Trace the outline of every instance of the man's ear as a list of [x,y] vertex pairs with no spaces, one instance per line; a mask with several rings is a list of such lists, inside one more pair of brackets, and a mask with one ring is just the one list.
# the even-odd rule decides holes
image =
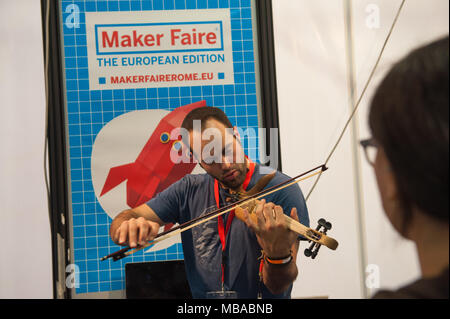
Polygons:
[[236,125],[235,127],[234,125],[233,129],[233,133],[236,138],[239,142],[240,144],[241,142],[241,137],[239,133],[239,131]]

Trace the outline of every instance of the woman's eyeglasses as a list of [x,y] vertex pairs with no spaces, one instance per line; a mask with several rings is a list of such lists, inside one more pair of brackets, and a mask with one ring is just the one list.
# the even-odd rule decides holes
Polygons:
[[364,150],[365,156],[367,160],[371,166],[374,166],[377,153],[378,146],[374,138],[370,138],[370,139],[361,140],[360,143]]

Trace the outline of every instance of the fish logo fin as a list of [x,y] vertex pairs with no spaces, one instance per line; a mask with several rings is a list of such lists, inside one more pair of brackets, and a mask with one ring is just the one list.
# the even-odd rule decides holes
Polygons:
[[110,170],[107,177],[101,193],[100,196],[102,196],[120,184],[124,181],[128,179],[131,174],[131,170],[134,164],[135,163],[131,163],[129,164],[123,165],[112,168]]

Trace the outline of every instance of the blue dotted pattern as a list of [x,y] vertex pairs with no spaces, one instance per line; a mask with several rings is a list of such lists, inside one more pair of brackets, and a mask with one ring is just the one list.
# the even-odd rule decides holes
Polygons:
[[[132,262],[154,261],[183,259],[182,246],[178,244],[164,250],[147,254],[139,252],[118,262],[106,261],[100,262],[99,258],[119,249],[111,240],[108,234],[111,220],[101,207],[94,193],[91,177],[91,156],[93,142],[103,126],[116,117],[131,111],[150,109],[163,109],[172,110],[180,106],[203,100],[209,105],[223,109],[234,125],[242,129],[253,128],[257,134],[258,122],[258,104],[256,92],[255,58],[253,32],[252,0],[147,0],[69,1],[63,0],[61,8],[64,46],[63,51],[66,92],[69,147],[72,214],[74,263],[79,267],[79,286],[76,290],[76,294],[125,289],[124,270],[125,263]],[[229,9],[231,18],[234,77],[234,85],[199,86],[110,90],[90,90],[86,35],[85,12],[140,11],[159,10],[214,9],[216,8]],[[244,147],[251,158],[257,161],[259,155],[257,136],[244,138]],[[75,27],[65,23],[69,17],[74,4],[80,9],[79,24]]]

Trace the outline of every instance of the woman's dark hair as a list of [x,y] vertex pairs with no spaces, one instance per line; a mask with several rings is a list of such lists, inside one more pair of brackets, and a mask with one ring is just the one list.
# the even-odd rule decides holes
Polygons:
[[369,124],[375,139],[382,147],[391,165],[395,177],[404,215],[404,231],[411,218],[412,207],[418,208],[423,212],[434,218],[448,223],[449,201],[449,66],[449,41],[447,37],[415,50],[393,67],[378,88],[372,100],[369,118]]

